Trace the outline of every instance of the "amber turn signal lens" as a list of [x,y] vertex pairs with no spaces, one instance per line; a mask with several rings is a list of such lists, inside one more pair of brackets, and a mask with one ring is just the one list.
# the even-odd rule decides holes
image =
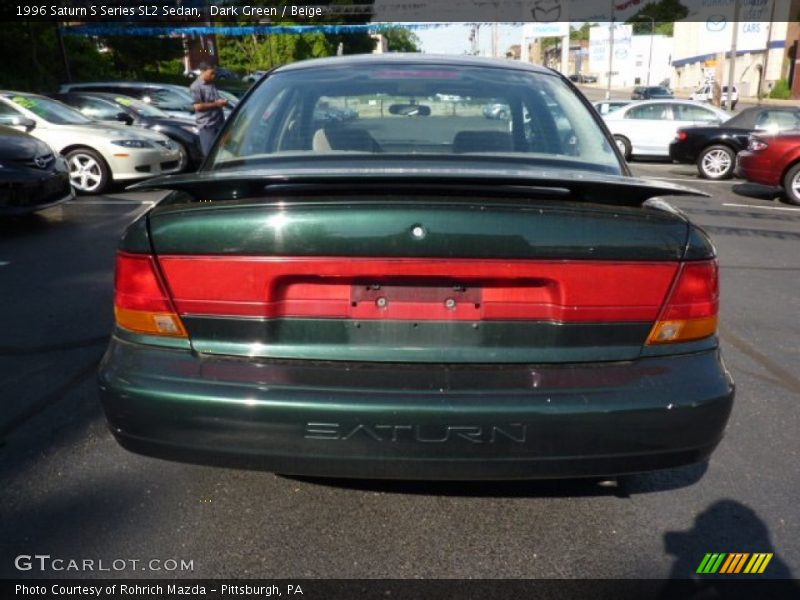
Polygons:
[[177,315],[170,313],[164,313],[132,310],[115,307],[115,314],[117,325],[123,328],[134,332],[139,333],[163,336],[182,337],[188,337],[181,321]]
[[648,338],[647,345],[692,341],[705,338],[715,334],[717,329],[718,321],[718,316],[695,319],[660,321],[655,324]]

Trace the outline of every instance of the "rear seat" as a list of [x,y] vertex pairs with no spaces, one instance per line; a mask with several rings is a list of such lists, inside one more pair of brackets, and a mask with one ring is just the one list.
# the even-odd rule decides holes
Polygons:
[[487,152],[509,152],[513,151],[513,139],[510,133],[499,131],[460,131],[455,135],[452,146],[454,153]]
[[328,126],[317,130],[314,134],[312,140],[312,149],[316,152],[343,151],[373,152],[381,152],[382,150],[380,146],[377,142],[365,129]]

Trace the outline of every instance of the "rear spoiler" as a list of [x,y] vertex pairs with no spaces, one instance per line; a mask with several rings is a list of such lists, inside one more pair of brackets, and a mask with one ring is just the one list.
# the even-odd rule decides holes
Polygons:
[[648,200],[662,196],[709,196],[704,192],[666,182],[599,173],[568,171],[563,169],[541,170],[442,168],[352,168],[313,169],[293,168],[281,169],[221,170],[159,177],[129,186],[128,190],[167,190],[183,192],[182,198],[166,202],[202,202],[251,199],[277,195],[352,195],[354,202],[359,195],[390,194],[433,195],[442,194],[505,198],[512,197],[574,201],[617,206],[640,206]]

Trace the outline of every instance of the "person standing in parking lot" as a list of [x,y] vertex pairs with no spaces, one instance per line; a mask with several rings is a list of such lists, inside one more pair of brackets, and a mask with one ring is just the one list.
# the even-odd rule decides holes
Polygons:
[[227,105],[228,101],[221,97],[214,83],[216,72],[215,67],[204,64],[199,65],[200,73],[190,87],[201,146],[204,155],[208,155],[212,145],[224,122],[224,116],[223,107]]

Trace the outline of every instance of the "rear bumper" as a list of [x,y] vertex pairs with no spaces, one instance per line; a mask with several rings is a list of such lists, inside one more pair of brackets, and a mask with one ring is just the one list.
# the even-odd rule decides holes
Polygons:
[[764,153],[752,153],[748,151],[744,151],[737,154],[734,172],[737,176],[745,179],[751,182],[767,186],[779,187],[781,184],[781,176],[780,172],[776,170],[772,160],[769,156]]
[[677,162],[687,164],[696,162],[697,154],[694,147],[685,142],[674,141],[669,144],[669,155],[671,160]]
[[149,347],[114,338],[100,367],[99,382],[103,404],[112,431],[123,446],[134,451],[162,458],[312,476],[459,480],[602,476],[674,467],[705,460],[720,441],[732,406],[734,388],[717,350],[677,356],[641,359],[632,362],[564,365],[441,365],[255,360],[192,355],[189,351]]

